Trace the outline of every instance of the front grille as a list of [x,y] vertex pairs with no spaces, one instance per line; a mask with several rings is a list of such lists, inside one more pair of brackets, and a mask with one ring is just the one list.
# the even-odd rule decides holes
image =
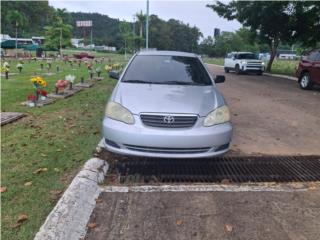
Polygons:
[[180,154],[201,153],[203,153],[209,151],[210,149],[209,147],[201,148],[171,148],[153,147],[140,146],[124,144],[125,147],[130,150],[144,152],[157,153],[161,153]]
[[195,115],[187,115],[189,116],[183,115],[161,115],[145,114],[141,114],[140,117],[143,123],[144,124],[148,126],[162,128],[189,128],[193,126],[196,122],[198,117]]

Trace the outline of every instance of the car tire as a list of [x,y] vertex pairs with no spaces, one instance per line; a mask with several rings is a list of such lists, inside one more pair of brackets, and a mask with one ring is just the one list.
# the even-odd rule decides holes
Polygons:
[[309,73],[306,72],[302,74],[299,80],[299,84],[301,89],[306,90],[310,90],[312,88],[313,84]]
[[229,69],[225,67],[224,69],[225,73],[229,73]]
[[237,75],[240,74],[240,66],[237,64],[235,67],[235,72]]

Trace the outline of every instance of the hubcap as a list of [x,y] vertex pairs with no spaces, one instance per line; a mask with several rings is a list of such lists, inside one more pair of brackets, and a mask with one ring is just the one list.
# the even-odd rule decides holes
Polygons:
[[308,76],[304,75],[301,80],[301,86],[305,88],[306,87],[308,86],[309,80]]

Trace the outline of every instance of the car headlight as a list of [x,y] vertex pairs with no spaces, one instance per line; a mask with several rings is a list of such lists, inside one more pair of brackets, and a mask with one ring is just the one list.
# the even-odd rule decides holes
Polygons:
[[120,104],[115,102],[110,101],[107,105],[105,111],[105,115],[110,118],[115,120],[123,122],[129,124],[134,124],[134,118],[131,112]]
[[241,64],[245,64],[244,65],[248,63],[245,61],[241,61]]
[[263,66],[266,64],[263,62],[260,64]]
[[231,121],[230,120],[230,115],[229,108],[225,105],[223,106],[218,108],[208,114],[204,120],[204,126],[207,127],[223,123]]

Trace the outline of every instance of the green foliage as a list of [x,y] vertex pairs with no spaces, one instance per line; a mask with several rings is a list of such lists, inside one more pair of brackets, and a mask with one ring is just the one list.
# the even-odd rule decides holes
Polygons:
[[46,26],[45,29],[45,37],[46,39],[45,44],[46,48],[53,49],[59,49],[60,47],[60,36],[61,38],[61,46],[64,48],[71,45],[71,41],[72,33],[71,35],[72,26],[67,24],[64,24],[61,19],[54,22],[53,22],[51,26]]
[[16,11],[22,16],[23,20],[19,25],[21,26],[23,23],[23,27],[20,31],[19,36],[26,37],[30,37],[36,35],[41,35],[43,31],[43,27],[47,24],[49,16],[54,12],[54,9],[48,5],[48,1],[1,1],[1,29],[2,33],[5,33],[14,36],[15,34],[15,22],[11,21],[11,17],[10,16],[12,11]]
[[202,34],[197,27],[190,27],[189,25],[177,20],[171,19],[167,21],[162,20],[155,15],[151,15],[150,19],[149,44],[150,48],[156,48],[159,50],[171,50],[182,51],[195,52],[197,49],[198,41]]
[[255,43],[255,36],[248,28],[242,28],[235,32],[236,33],[230,32],[222,32],[220,36],[219,36],[214,39],[210,36],[202,41],[199,47],[201,54],[205,54],[211,57],[213,56],[218,57],[226,56],[224,55],[231,51],[246,51],[255,52],[259,50],[259,46]]

